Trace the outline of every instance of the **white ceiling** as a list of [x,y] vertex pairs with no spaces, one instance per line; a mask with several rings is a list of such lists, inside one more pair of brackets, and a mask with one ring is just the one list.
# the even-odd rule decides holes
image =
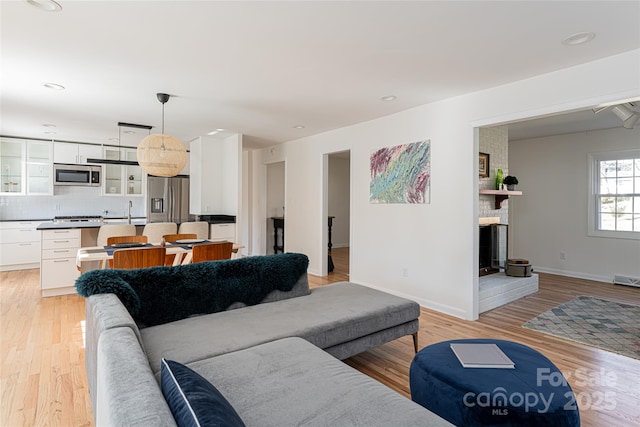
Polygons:
[[[522,121],[517,123],[508,124],[508,133],[510,141],[543,137],[612,128],[619,128],[623,127],[623,121],[612,112],[610,108],[596,113],[593,109],[582,110]],[[635,99],[636,102],[624,104],[632,111],[640,113],[639,103]]]
[[[0,1],[2,78],[0,135],[107,143],[118,136],[118,121],[161,127],[161,105],[154,94],[165,91],[173,96],[165,107],[165,131],[186,141],[219,128],[244,134],[247,147],[267,146],[387,115],[423,104],[545,73],[634,49],[640,48],[640,1],[519,1],[515,2],[455,1],[336,1],[276,2],[168,1],[58,1],[64,9],[59,13],[42,12],[22,0]],[[561,39],[580,31],[593,31],[597,38],[582,46],[561,45]],[[45,81],[65,85],[65,91],[54,91],[41,86]],[[396,95],[396,101],[382,102],[381,96]]]

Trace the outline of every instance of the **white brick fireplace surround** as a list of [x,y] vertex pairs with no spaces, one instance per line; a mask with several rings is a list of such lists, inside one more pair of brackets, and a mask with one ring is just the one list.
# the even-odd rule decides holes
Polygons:
[[538,291],[538,274],[533,274],[529,277],[518,277],[508,276],[502,272],[479,277],[479,313],[485,312],[534,293]]

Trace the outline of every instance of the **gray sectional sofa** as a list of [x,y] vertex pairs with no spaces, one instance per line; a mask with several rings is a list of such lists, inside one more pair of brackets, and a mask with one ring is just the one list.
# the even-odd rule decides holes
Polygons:
[[[450,425],[445,420],[339,361],[370,348],[406,335],[417,334],[420,307],[414,302],[346,281],[309,290],[306,272],[308,260],[301,254],[281,254],[271,256],[205,263],[194,266],[164,267],[141,270],[108,270],[84,273],[75,284],[79,293],[86,297],[86,364],[90,393],[97,425],[130,426],[176,426],[159,384],[162,358],[177,361],[198,373],[218,389],[248,426],[331,425],[387,426],[392,425]],[[157,323],[168,315],[160,310],[171,310],[185,290],[179,281],[187,279],[200,285],[188,288],[190,298],[196,293],[193,306],[196,313],[187,314],[182,310],[178,320]],[[203,312],[212,302],[203,303],[212,292],[232,304]],[[278,273],[282,268],[292,269],[292,261],[300,272],[283,279]],[[156,298],[165,285],[169,293]],[[252,289],[259,289],[260,299],[256,300]],[[156,288],[145,287],[151,281]]]

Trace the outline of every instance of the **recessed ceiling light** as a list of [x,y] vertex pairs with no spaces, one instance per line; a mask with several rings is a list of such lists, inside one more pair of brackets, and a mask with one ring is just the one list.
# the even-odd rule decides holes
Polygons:
[[576,45],[587,43],[595,38],[595,34],[591,32],[581,32],[570,35],[562,40],[562,44],[571,46]]
[[56,2],[52,0],[26,0],[28,4],[40,10],[48,12],[58,12],[62,10],[61,5]]
[[54,124],[46,123],[42,125],[43,127],[54,128],[57,126]]
[[206,134],[210,135],[214,135],[218,133],[220,131],[216,129],[216,130],[211,131]]
[[397,97],[393,95],[387,95],[389,96],[384,96],[380,98],[383,101],[392,101],[396,99]]
[[108,138],[109,141],[119,142],[119,138],[111,137],[113,138]]
[[47,134],[55,134],[58,132],[52,131],[47,131],[43,133]]
[[47,83],[43,83],[43,86],[49,89],[56,90],[65,90],[65,87],[59,84],[48,82]]
[[122,132],[125,134],[135,134],[136,132],[131,130],[127,130]]
[[296,125],[292,127],[295,129],[302,129],[306,127],[302,125],[301,125]]

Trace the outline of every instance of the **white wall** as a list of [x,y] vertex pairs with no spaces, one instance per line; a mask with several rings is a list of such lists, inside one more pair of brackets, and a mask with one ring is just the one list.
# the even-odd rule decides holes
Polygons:
[[189,142],[191,148],[190,155],[190,214],[212,214],[239,215],[242,200],[241,193],[242,165],[244,161],[242,154],[242,135],[234,134],[223,139],[207,136],[198,137]]
[[238,134],[234,134],[224,139],[222,143],[222,156],[219,163],[223,176],[222,181],[207,183],[211,186],[219,185],[222,187],[220,213],[228,215],[237,215],[242,210],[240,205],[241,197],[239,191],[241,187],[242,167],[242,135]]
[[[511,251],[516,257],[529,259],[536,270],[609,282],[613,280],[614,274],[622,274],[640,278],[640,240],[621,239],[587,236],[587,216],[589,180],[588,171],[588,153],[635,149],[640,148],[640,128],[630,129],[619,128],[509,142],[509,161],[510,171],[519,178],[518,188],[523,191],[523,196],[511,198],[510,225]],[[560,252],[565,252],[565,260],[560,259]]]
[[[396,114],[287,143],[257,152],[254,173],[258,176],[263,173],[261,165],[286,159],[286,246],[288,250],[307,254],[310,259],[309,273],[318,274],[326,263],[322,250],[326,240],[323,236],[323,158],[326,153],[351,150],[352,197],[351,264],[350,277],[352,281],[412,298],[425,306],[463,318],[477,319],[478,281],[477,237],[478,233],[478,127],[505,123],[509,121],[578,108],[640,95],[640,51],[636,50],[590,63],[490,89],[426,105]],[[369,156],[373,149],[431,139],[431,203],[419,205],[385,205],[369,203]],[[267,216],[266,208],[256,214],[258,222]],[[406,268],[409,277],[402,277]]]
[[334,248],[349,247],[350,196],[350,160],[333,156],[329,156],[328,187],[328,215],[335,216],[332,226],[332,244]]

